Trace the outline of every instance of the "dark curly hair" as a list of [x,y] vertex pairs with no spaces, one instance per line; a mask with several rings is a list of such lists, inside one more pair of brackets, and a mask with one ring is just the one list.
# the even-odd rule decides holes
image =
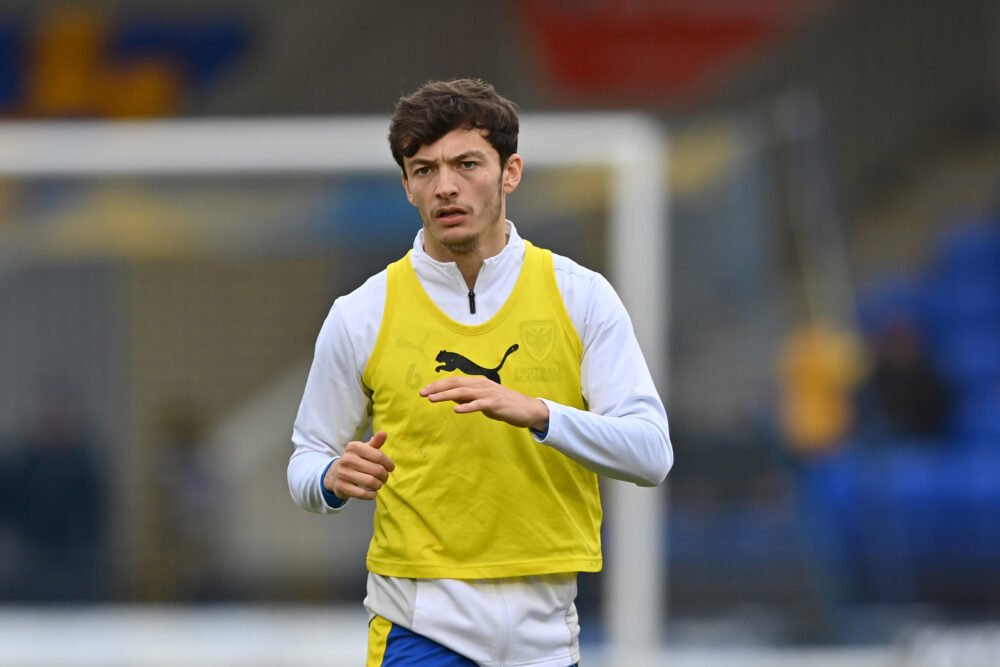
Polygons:
[[388,136],[392,155],[405,174],[404,158],[413,156],[422,146],[432,144],[454,129],[481,129],[486,131],[486,139],[499,154],[501,165],[505,165],[509,157],[516,152],[519,124],[516,105],[496,92],[493,86],[479,79],[457,79],[448,81],[432,81],[425,84],[413,93],[398,100],[391,122]]

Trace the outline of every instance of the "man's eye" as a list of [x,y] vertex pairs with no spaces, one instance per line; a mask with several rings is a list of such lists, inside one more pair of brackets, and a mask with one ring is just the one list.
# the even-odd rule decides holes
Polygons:
[[430,173],[430,167],[424,166],[423,167],[419,167],[414,170],[414,175],[426,175]]
[[478,163],[474,161],[462,161],[461,166],[465,169],[471,169],[477,166]]

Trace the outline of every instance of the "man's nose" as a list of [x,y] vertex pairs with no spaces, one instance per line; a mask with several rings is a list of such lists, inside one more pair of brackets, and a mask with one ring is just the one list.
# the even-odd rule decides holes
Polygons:
[[444,167],[439,170],[436,185],[436,189],[435,193],[438,197],[445,198],[450,198],[457,195],[457,177],[450,168]]

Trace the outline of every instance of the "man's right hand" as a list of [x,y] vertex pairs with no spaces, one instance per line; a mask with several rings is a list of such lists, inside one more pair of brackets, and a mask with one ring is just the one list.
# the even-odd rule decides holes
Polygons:
[[323,482],[325,488],[341,499],[356,498],[370,500],[375,498],[378,491],[387,480],[395,465],[389,457],[382,452],[381,448],[386,441],[387,435],[384,431],[378,431],[367,442],[353,441],[348,443],[342,456],[329,467]]

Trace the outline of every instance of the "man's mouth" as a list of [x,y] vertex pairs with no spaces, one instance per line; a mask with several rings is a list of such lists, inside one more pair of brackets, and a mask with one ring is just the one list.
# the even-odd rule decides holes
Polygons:
[[460,220],[467,214],[467,210],[463,207],[451,206],[446,207],[442,207],[436,210],[434,215],[435,219],[444,222],[455,222]]

